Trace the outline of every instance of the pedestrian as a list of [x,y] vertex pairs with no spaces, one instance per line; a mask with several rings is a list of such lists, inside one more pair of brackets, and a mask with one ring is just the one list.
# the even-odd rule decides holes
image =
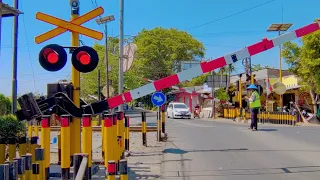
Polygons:
[[260,95],[258,92],[258,87],[253,84],[251,84],[247,89],[247,91],[252,91],[251,96],[249,99],[248,96],[245,96],[245,99],[249,100],[249,104],[251,112],[251,124],[249,129],[253,131],[257,131],[258,129],[258,113],[261,106]]

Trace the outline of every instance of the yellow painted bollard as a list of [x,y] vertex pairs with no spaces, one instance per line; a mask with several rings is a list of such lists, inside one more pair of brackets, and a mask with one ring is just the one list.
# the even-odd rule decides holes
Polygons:
[[119,168],[120,180],[128,180],[128,173],[127,160],[125,159],[121,159],[119,163]]
[[129,116],[125,116],[125,150],[129,151],[129,146],[130,146],[129,142],[130,138],[130,126],[129,124],[130,120]]
[[[83,153],[89,154],[88,155],[88,164],[87,168],[89,169],[85,170],[88,172],[88,178],[91,179],[92,175],[91,176],[92,160],[92,127],[91,125],[92,115],[88,114],[84,114],[82,118],[82,149]],[[106,155],[107,154],[103,155],[106,156]],[[104,138],[106,138],[105,136]]]
[[224,114],[223,115],[224,119],[225,117],[226,119],[227,115],[226,109],[223,109]]
[[144,112],[141,113],[142,117],[142,140],[143,146],[147,146],[147,133],[146,129],[147,131],[146,124],[146,113]]
[[57,136],[58,140],[58,165],[61,165],[61,131],[60,131]]
[[0,137],[0,164],[4,164],[4,163],[6,159],[6,139],[4,137]]
[[27,137],[23,136],[25,137],[20,137],[19,140],[19,152],[20,158],[23,154],[24,156],[27,152],[26,151],[27,141]]
[[161,108],[161,117],[162,127],[161,125],[162,129],[162,133],[165,134],[166,132],[165,127],[166,127],[165,123],[166,125],[165,121],[166,121],[165,109],[165,105],[162,105]]
[[64,180],[69,179],[70,177],[70,122],[71,118],[70,115],[63,115],[61,119],[61,178]]
[[113,121],[110,117],[109,113],[108,115],[105,115],[104,122],[103,126],[105,135],[104,134],[105,138],[104,140],[105,152],[104,163],[106,170],[108,167],[108,161],[112,159],[114,157],[113,154],[113,149],[112,144],[114,135],[113,137],[113,134],[112,129]]
[[49,179],[50,167],[50,115],[44,115],[46,116],[42,116],[41,123],[41,148],[45,149],[44,150],[44,164],[45,172],[44,170],[45,178],[45,179]]
[[117,111],[118,119],[118,128],[117,135],[119,138],[119,143],[120,149],[119,156],[119,160],[120,160],[122,156],[123,158],[124,148],[124,112],[119,111],[118,113]]
[[119,156],[118,156],[120,149],[119,149],[117,133],[117,124],[118,118],[117,114],[113,114],[112,117],[113,121],[112,132],[113,135],[112,136],[113,152],[112,150],[113,154],[112,159],[114,159],[116,166],[116,171],[118,170],[117,168],[118,166]]
[[104,159],[105,150],[103,149],[105,148],[104,141],[104,137],[105,139],[104,134],[105,134],[104,131],[104,127],[103,129],[104,125],[104,117],[101,121],[101,130],[102,144],[102,158]]
[[45,179],[45,168],[44,153],[44,149],[42,148],[37,148],[35,149],[35,153],[36,163],[40,164],[39,165],[39,169],[40,179],[43,180]]
[[109,161],[108,162],[107,175],[106,179],[109,180],[116,180],[116,173],[117,175],[116,171],[117,173],[116,166],[116,162],[112,160],[111,160]]
[[9,161],[12,161],[16,156],[16,139],[13,137],[9,138],[8,139],[8,145],[9,157]]
[[31,154],[28,154],[21,156],[25,158],[25,180],[32,180],[32,156]]
[[30,179],[35,180],[41,180],[40,177],[40,165],[37,163],[33,163],[32,166],[32,178]]

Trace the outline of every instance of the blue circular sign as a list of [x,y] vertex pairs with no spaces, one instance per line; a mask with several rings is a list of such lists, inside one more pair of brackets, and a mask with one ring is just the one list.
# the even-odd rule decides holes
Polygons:
[[151,100],[153,104],[153,105],[158,106],[162,106],[166,101],[166,96],[161,92],[156,92],[152,95]]

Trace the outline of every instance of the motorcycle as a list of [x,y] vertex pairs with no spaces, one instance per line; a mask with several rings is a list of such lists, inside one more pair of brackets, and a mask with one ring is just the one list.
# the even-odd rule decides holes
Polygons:
[[197,117],[200,118],[200,108],[195,108],[193,116],[194,116],[195,119]]

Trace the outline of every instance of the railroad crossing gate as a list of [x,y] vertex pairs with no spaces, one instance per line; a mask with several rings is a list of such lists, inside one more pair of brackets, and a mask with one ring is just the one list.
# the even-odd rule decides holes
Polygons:
[[[104,13],[104,9],[101,7],[99,7],[77,18],[70,21],[66,21],[53,16],[52,16],[39,12],[36,15],[36,19],[46,22],[50,24],[59,26],[51,30],[36,37],[35,38],[35,42],[38,44],[53,38],[67,31],[78,33],[97,40],[101,40],[103,37],[103,33],[81,26],[84,23]],[[44,47],[43,47],[39,54],[39,62],[42,67],[48,71],[58,71],[62,69],[65,65],[67,61],[67,54],[64,47],[56,44],[50,44]],[[72,53],[72,57],[71,59],[73,67],[78,71],[83,73],[87,73],[93,71],[97,67],[99,59],[96,51],[91,47],[85,46],[80,47],[71,47],[76,48]]]
[[36,15],[36,19],[46,22],[50,24],[58,26],[58,27],[38,36],[35,39],[35,43],[39,44],[52,38],[64,33],[64,32],[69,31],[77,32],[78,33],[92,38],[98,40],[102,40],[103,36],[103,33],[94,30],[81,26],[84,23],[102,14],[103,14],[104,10],[101,6],[69,22],[58,18],[53,16],[52,16],[39,12]]

